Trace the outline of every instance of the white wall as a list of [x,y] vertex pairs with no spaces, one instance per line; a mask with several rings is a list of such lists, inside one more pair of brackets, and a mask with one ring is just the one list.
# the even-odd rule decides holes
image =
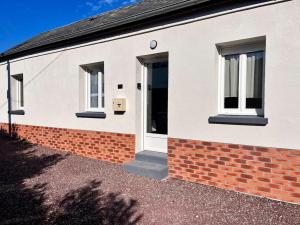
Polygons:
[[[298,0],[284,2],[228,14],[184,25],[176,26],[92,45],[48,54],[41,56],[21,59],[11,63],[11,75],[23,73],[25,88],[25,116],[19,116],[13,115],[13,123],[77,129],[129,133],[137,133],[137,123],[141,122],[136,118],[137,88],[136,90],[137,57],[160,52],[169,52],[169,136],[174,137],[231,143],[300,149],[300,4]],[[215,44],[255,37],[266,36],[266,53],[265,116],[269,119],[269,123],[266,127],[208,124],[208,117],[218,114],[218,57]],[[76,117],[75,113],[79,112],[79,65],[105,61],[105,104],[107,119],[81,119]],[[7,78],[6,65],[0,65],[0,122],[7,122],[7,109],[6,94]],[[112,99],[116,97],[126,97],[128,101],[128,111],[123,115],[114,115],[112,108]],[[156,50],[150,50],[149,44],[152,39],[158,40],[158,46]],[[118,84],[123,84],[124,88],[120,90],[116,89]]]

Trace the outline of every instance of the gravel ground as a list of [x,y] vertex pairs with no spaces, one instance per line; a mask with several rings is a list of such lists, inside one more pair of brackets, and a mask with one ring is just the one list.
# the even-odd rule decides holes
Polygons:
[[300,224],[300,206],[260,198],[206,186],[169,179],[162,181],[157,181],[129,174],[123,171],[121,166],[68,154],[61,152],[35,146],[19,141],[12,141],[2,138],[0,142],[0,225],[11,224],[66,224],[95,225],[110,224],[123,225],[128,224],[189,225],[198,224],[205,225],[234,224],[265,224],[272,225],[276,224],[287,225]]

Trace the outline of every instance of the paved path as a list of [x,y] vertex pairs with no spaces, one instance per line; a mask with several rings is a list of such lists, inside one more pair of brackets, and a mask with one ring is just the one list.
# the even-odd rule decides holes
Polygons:
[[125,173],[120,166],[76,156],[15,141],[11,142],[2,138],[0,142],[0,225],[15,224],[22,225],[35,224],[110,225],[140,224],[177,225],[191,225],[196,224],[207,225],[232,224],[287,225],[300,224],[300,206],[259,198],[206,186],[169,179],[161,182]]

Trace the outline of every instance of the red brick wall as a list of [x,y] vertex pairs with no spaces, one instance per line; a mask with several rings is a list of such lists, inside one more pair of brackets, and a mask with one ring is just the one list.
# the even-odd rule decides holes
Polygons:
[[[90,131],[57,128],[23,125],[13,125],[12,130],[18,136],[27,140],[34,144],[35,144],[51,148],[71,152],[80,155],[92,158],[118,163],[123,163],[134,159],[135,155],[135,135]],[[0,129],[3,131],[8,132],[8,124],[0,124]]]
[[171,177],[202,184],[210,185],[218,187],[279,200],[296,203],[300,203],[300,151],[283,149],[268,148],[240,145],[218,143],[190,140],[169,138],[168,143],[169,147],[169,174]]
[[[296,203],[300,203],[300,151],[294,150],[270,148],[220,143],[181,139],[169,138],[168,142],[169,166],[169,176],[174,178],[218,187],[279,200]],[[32,143],[51,148],[70,152],[87,157],[118,163],[123,163],[134,159],[135,153],[135,135],[90,131],[23,125],[13,125],[13,132],[22,138],[26,139]],[[9,125],[0,123],[0,130],[7,132]]]

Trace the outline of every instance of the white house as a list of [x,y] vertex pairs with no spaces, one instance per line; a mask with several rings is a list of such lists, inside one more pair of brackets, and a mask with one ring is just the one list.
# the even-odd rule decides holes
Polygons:
[[294,0],[144,0],[134,5],[112,11],[43,33],[5,52],[0,55],[0,125],[2,132],[17,135],[39,145],[67,151],[101,160],[125,164],[124,170],[159,179],[170,177],[300,204],[300,0]]

